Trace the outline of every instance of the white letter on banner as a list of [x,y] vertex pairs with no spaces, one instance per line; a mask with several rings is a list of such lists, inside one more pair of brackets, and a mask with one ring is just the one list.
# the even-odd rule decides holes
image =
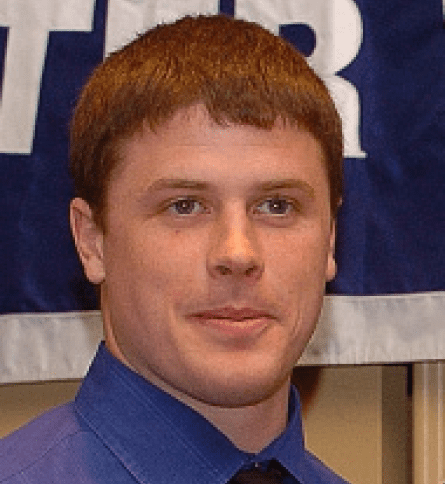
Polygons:
[[360,13],[353,0],[261,0],[236,0],[236,16],[258,22],[273,32],[278,33],[280,25],[295,23],[308,25],[314,31],[316,38],[316,46],[312,55],[308,58],[308,62],[323,79],[330,91],[342,119],[345,144],[345,157],[360,158],[366,157],[366,153],[361,149],[359,132],[360,114],[360,102],[357,90],[350,82],[336,75],[342,69],[348,66],[358,54],[362,40],[362,23]]
[[106,34],[105,49],[105,56],[125,45],[135,38],[137,34],[142,32],[162,22],[170,22],[178,18],[187,14],[213,14],[218,12],[219,8],[219,0],[109,0]]
[[49,31],[63,30],[68,31],[92,31],[95,0],[2,0],[3,4],[0,10],[0,25],[9,27],[2,91],[2,95],[0,111],[0,152],[28,154],[32,151],[36,117],[39,100],[42,73],[45,61]]

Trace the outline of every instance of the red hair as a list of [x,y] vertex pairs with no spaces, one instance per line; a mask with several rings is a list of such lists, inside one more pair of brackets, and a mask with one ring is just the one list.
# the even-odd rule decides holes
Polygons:
[[331,209],[334,216],[341,199],[343,142],[340,118],[325,85],[309,66],[303,56],[290,44],[257,24],[220,15],[210,16],[185,17],[171,24],[160,25],[150,30],[111,56],[96,68],[80,95],[72,121],[70,163],[75,183],[76,195],[86,200],[92,208],[98,223],[103,224],[108,183],[112,171],[119,162],[119,144],[133,135],[145,123],[153,129],[170,119],[179,109],[202,103],[214,121],[220,124],[234,124],[249,125],[264,129],[271,129],[277,120],[294,125],[311,133],[321,146],[329,180]]

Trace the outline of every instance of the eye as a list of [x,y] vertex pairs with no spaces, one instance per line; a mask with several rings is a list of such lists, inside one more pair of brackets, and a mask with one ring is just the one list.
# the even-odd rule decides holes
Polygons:
[[170,203],[168,207],[168,211],[175,215],[182,216],[186,216],[193,215],[204,212],[206,210],[201,203],[195,199],[186,197],[180,198],[175,200]]
[[285,198],[279,197],[273,197],[263,201],[260,205],[257,206],[256,211],[262,214],[280,216],[284,216],[288,215],[296,210],[295,203]]

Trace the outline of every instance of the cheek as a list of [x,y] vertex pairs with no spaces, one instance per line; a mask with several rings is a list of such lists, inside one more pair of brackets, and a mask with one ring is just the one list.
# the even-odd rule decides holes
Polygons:
[[266,248],[267,257],[266,264],[266,272],[271,282],[274,286],[275,292],[289,298],[300,301],[302,295],[308,296],[312,293],[318,297],[320,292],[324,291],[326,266],[328,258],[328,244],[320,234],[316,232],[311,234],[284,237],[276,241],[268,240]]
[[177,229],[163,233],[159,229],[154,230],[146,230],[131,234],[126,238],[133,243],[127,247],[131,257],[130,264],[134,272],[138,274],[140,278],[169,292],[174,293],[184,287],[191,287],[205,266],[205,246],[204,237],[190,237],[186,232]]

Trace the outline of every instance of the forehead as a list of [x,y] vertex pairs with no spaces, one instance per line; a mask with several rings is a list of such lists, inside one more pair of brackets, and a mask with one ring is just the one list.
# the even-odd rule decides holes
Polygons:
[[[277,129],[289,134],[297,132],[290,129],[285,130],[283,122],[277,121],[275,129],[263,129],[252,125],[236,124],[228,122],[219,124],[214,121],[204,106],[198,104],[179,111],[158,129],[151,131],[156,141],[161,145],[166,142],[187,146],[218,146],[228,145],[243,146],[247,145],[272,146],[278,147],[283,145],[283,139],[277,136]],[[138,135],[143,136],[150,133],[146,126]],[[137,133],[133,139],[137,139]]]
[[304,178],[316,179],[327,185],[327,181],[321,148],[312,135],[293,126],[286,126],[278,122],[272,129],[263,129],[252,126],[235,124],[221,125],[214,122],[203,107],[195,106],[178,112],[168,121],[154,130],[145,126],[120,145],[120,165],[112,179],[135,177],[142,180],[170,177],[190,178],[222,184],[239,182],[240,184],[252,181],[266,182],[279,176],[293,178],[298,175]]

